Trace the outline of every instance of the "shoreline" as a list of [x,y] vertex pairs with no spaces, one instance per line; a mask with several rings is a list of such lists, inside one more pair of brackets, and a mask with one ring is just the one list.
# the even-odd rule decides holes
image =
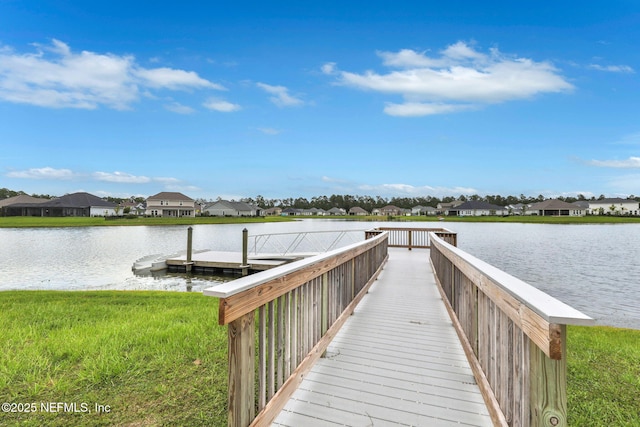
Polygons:
[[108,219],[104,217],[0,217],[0,228],[33,228],[66,227],[123,226],[160,226],[183,225],[216,224],[232,224],[278,222],[289,222],[304,219],[317,219],[343,221],[378,222],[429,222],[446,223],[469,222],[496,223],[550,224],[640,224],[640,217],[599,215],[594,215],[579,217],[523,216],[515,216],[502,217],[496,216],[439,217],[431,216],[392,217],[382,216],[364,216],[360,217],[348,216],[278,216],[256,217],[209,217],[205,216],[184,218],[165,218],[149,217]]

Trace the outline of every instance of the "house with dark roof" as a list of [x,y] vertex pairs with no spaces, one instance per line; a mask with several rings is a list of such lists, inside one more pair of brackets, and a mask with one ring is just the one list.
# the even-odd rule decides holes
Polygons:
[[15,203],[5,207],[6,215],[17,216],[67,217],[72,216],[82,217],[97,216],[115,216],[120,214],[116,204],[109,202],[94,195],[84,192],[78,192],[42,202]]
[[195,204],[195,200],[179,192],[162,192],[148,198],[145,215],[149,216],[172,217],[195,217],[196,209]]
[[509,210],[507,208],[495,205],[482,201],[473,200],[471,201],[467,201],[455,207],[448,208],[447,215],[456,216],[484,216],[507,215]]
[[263,212],[261,208],[249,204],[244,202],[239,202],[223,200],[221,200],[206,206],[202,213],[214,216],[250,217],[261,216]]
[[39,198],[34,197],[27,195],[20,195],[0,200],[0,216],[26,216],[23,205],[47,202],[51,199]]
[[530,205],[529,210],[535,212],[535,214],[542,216],[585,216],[585,211],[580,206],[557,199],[550,199]]

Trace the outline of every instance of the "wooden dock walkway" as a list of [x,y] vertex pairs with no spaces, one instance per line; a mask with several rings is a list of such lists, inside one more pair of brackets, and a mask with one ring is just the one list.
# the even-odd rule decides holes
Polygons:
[[324,426],[335,425],[358,426],[445,426],[450,425],[491,426],[492,422],[481,393],[437,287],[429,261],[429,250],[389,249],[389,261],[380,276],[329,345],[325,356],[317,361],[274,422],[273,426]]

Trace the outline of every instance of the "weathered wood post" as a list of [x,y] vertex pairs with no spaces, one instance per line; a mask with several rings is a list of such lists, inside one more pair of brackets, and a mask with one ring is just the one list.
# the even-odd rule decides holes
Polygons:
[[228,427],[247,427],[255,417],[255,376],[254,311],[244,315],[228,324],[228,361],[229,365],[228,390]]
[[192,242],[193,228],[190,226],[187,231],[188,231],[187,242],[187,251],[185,267],[187,273],[191,272],[193,263],[192,260]]
[[244,228],[242,234],[243,232],[243,238],[242,261],[242,276],[247,276],[248,274],[248,232],[247,228]]
[[408,230],[408,250],[412,251],[412,230]]

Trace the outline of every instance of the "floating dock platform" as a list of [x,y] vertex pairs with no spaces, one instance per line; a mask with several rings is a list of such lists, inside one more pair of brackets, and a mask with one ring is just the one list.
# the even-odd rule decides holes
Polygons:
[[[192,254],[191,265],[191,271],[195,273],[209,273],[221,271],[242,273],[243,268],[247,268],[250,272],[266,270],[301,259],[311,256],[316,255],[316,253],[298,253],[286,255],[270,254],[249,255],[248,258],[247,266],[243,266],[241,252],[203,251]],[[169,271],[176,272],[186,272],[188,263],[186,254],[175,257],[166,259],[165,262]]]

